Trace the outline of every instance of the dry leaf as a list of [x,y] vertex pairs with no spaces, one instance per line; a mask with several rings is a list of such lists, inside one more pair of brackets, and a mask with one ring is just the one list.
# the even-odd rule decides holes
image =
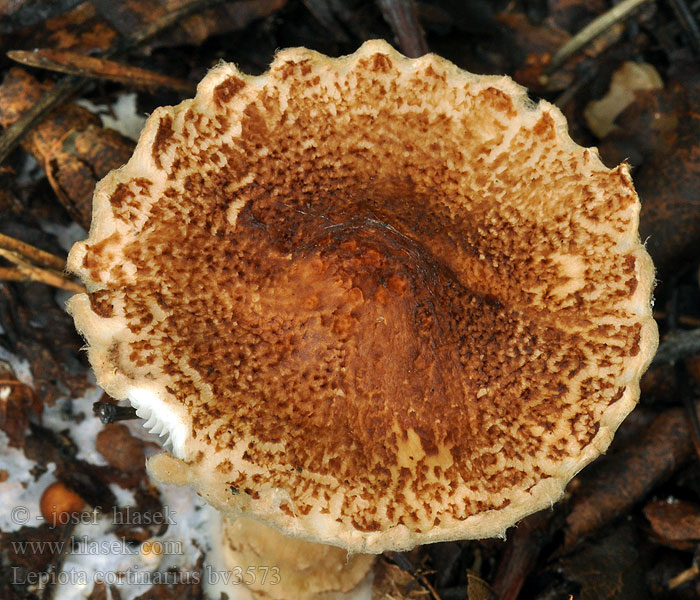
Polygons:
[[694,502],[671,500],[654,500],[645,506],[644,513],[651,525],[653,531],[660,543],[681,550],[692,550],[700,539],[700,505]]
[[382,558],[376,564],[372,589],[372,600],[428,600],[430,596],[429,592],[417,582],[415,578],[408,572],[402,569],[396,565]]

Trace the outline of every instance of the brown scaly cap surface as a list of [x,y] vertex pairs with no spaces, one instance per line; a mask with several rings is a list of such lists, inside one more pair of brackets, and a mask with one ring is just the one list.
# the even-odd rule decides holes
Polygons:
[[639,398],[638,380],[656,349],[657,333],[649,305],[654,269],[637,236],[639,205],[626,165],[605,169],[594,151],[576,146],[568,136],[563,115],[549,103],[530,104],[524,89],[505,77],[474,76],[433,55],[409,61],[382,42],[372,41],[347,58],[331,59],[305,49],[280,51],[267,74],[249,78],[227,63],[212,70],[202,82],[195,99],[157,110],[148,121],[132,160],[97,186],[91,235],[70,252],[70,268],[82,276],[90,294],[75,296],[70,306],[101,385],[116,398],[130,398],[152,425],[171,435],[175,457],[162,453],[149,466],[158,478],[194,486],[215,506],[262,520],[288,534],[372,553],[440,540],[498,535],[517,520],[558,500],[568,479],[608,447],[614,432]]

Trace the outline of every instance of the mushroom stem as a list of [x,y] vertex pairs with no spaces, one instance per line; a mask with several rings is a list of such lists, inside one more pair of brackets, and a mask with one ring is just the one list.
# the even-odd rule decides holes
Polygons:
[[213,548],[206,578],[209,595],[216,598],[224,591],[231,599],[269,598],[285,600],[369,600],[371,596],[372,570],[376,556],[364,554],[349,554],[346,550],[333,546],[288,538],[272,528],[251,519],[243,517],[232,519],[218,513],[211,518]]

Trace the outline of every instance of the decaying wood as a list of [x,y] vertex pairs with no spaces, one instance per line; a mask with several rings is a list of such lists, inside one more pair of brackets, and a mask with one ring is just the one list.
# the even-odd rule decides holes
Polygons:
[[585,537],[596,532],[630,509],[635,504],[644,499],[655,485],[667,479],[692,456],[693,448],[689,423],[682,408],[672,408],[661,413],[647,428],[635,443],[617,453],[598,461],[587,471],[579,489],[572,499],[564,528],[564,541],[562,551],[568,550]]
[[494,579],[493,589],[500,600],[515,600],[518,596],[525,580],[537,563],[541,552],[545,545],[550,543],[554,532],[559,530],[561,511],[543,510],[524,519],[514,528],[509,533],[506,547]]

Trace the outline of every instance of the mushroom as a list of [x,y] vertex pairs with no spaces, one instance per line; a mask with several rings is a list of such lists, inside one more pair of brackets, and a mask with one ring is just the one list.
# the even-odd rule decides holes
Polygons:
[[605,138],[619,127],[615,124],[615,120],[635,101],[637,91],[657,90],[663,88],[663,81],[657,70],[651,64],[626,61],[612,75],[609,89],[603,98],[589,102],[583,112],[584,119],[591,130],[599,139]]
[[[209,596],[217,599],[222,591],[235,599],[241,598],[241,582],[255,595],[260,593],[263,598],[303,600],[309,599],[336,600],[368,600],[372,591],[372,569],[376,556],[369,554],[351,554],[339,547],[299,540],[284,536],[272,528],[245,517],[232,519],[212,514],[210,526],[213,551],[207,556],[208,564],[204,579],[207,583]],[[228,573],[231,579],[227,582],[225,577]]]
[[156,479],[190,486],[231,519],[244,515],[293,538],[335,545],[352,553],[379,553],[438,541],[499,536],[518,520],[559,500],[569,479],[607,448],[615,431],[639,398],[639,379],[655,351],[658,337],[650,306],[654,268],[637,234],[640,205],[626,165],[606,169],[593,149],[580,148],[568,137],[564,116],[548,102],[531,103],[524,89],[506,77],[472,75],[434,54],[408,60],[382,41],[368,41],[353,55],[334,60],[304,48],[280,51],[266,74],[251,78],[227,63],[214,67],[199,85],[196,98],[154,111],[127,166],[109,174],[96,188],[90,237],[72,248],[68,264],[89,290],[72,298],[69,308],[88,343],[88,355],[101,386],[116,399],[128,399],[155,432],[167,437],[172,451],[150,458],[149,471]]
[[77,493],[60,481],[56,481],[47,487],[42,494],[39,505],[43,519],[53,526],[69,524],[76,515],[82,511],[85,506],[85,500]]

